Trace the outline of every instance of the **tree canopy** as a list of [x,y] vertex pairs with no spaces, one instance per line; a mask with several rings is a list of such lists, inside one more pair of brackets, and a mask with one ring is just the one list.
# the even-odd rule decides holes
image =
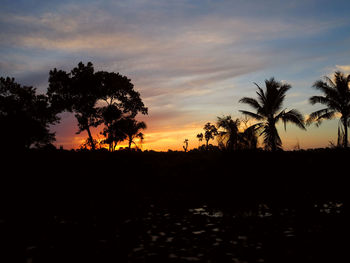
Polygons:
[[144,106],[139,93],[135,91],[130,79],[117,73],[101,71],[95,72],[91,61],[85,65],[81,62],[70,73],[60,70],[54,69],[50,71],[48,92],[47,93],[51,103],[56,108],[58,112],[64,110],[74,112],[76,118],[78,122],[78,133],[86,130],[88,134],[92,149],[95,149],[94,139],[93,139],[90,128],[98,126],[103,123],[107,126],[104,130],[104,135],[112,139],[116,136],[108,133],[116,131],[116,122],[123,116],[134,118],[140,111],[143,115],[148,113],[148,109]]
[[28,86],[21,86],[20,84],[16,83],[14,78],[6,78],[0,77],[0,122],[1,124],[0,135],[3,140],[3,147],[8,148],[14,147],[18,149],[30,148],[32,146],[40,147],[49,144],[55,140],[55,134],[51,132],[49,128],[50,124],[58,123],[58,119],[55,112],[49,103],[48,98],[42,94],[37,94],[35,88]]

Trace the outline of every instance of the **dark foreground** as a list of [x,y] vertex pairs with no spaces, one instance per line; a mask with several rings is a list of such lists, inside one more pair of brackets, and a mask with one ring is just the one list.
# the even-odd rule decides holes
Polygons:
[[104,152],[32,151],[23,153],[7,154],[2,165],[1,180],[1,209],[0,224],[1,256],[0,262],[218,262],[347,262],[346,215],[350,152],[338,150],[307,151],[271,153],[263,152],[243,152],[231,154],[215,153],[154,153],[118,152],[113,154]]

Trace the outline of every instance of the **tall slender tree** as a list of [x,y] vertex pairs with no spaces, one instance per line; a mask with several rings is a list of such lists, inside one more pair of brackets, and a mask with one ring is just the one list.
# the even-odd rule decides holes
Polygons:
[[217,129],[215,125],[213,125],[209,122],[207,123],[206,123],[203,129],[204,129],[205,133],[204,132],[204,136],[206,143],[206,147],[208,150],[209,146],[209,141],[214,139],[217,134]]
[[291,85],[276,81],[273,77],[268,80],[265,80],[265,92],[258,84],[254,83],[258,89],[257,93],[258,99],[248,97],[244,97],[238,102],[247,104],[253,108],[256,112],[252,112],[244,110],[239,111],[244,114],[257,120],[259,122],[255,125],[259,126],[262,131],[260,135],[263,135],[265,147],[268,150],[275,151],[282,148],[282,142],[278,133],[276,125],[281,119],[286,129],[286,123],[290,122],[305,130],[304,119],[301,113],[295,109],[287,111],[282,108],[286,93],[291,87]]
[[184,143],[183,148],[186,153],[188,149],[188,145],[189,141],[188,139],[185,139],[183,143]]
[[[307,121],[308,124],[315,122],[318,127],[323,120],[335,118],[337,114],[340,114],[340,120],[344,132],[342,136],[344,138],[338,138],[338,141],[341,142],[343,147],[348,147],[348,126],[350,126],[350,75],[345,76],[342,72],[338,71],[334,73],[334,78],[333,80],[325,76],[324,80],[320,80],[316,81],[313,85],[314,88],[320,91],[325,95],[321,96],[312,96],[308,101],[313,105],[318,103],[327,106],[324,108],[311,113]],[[338,126],[338,135],[340,134]]]

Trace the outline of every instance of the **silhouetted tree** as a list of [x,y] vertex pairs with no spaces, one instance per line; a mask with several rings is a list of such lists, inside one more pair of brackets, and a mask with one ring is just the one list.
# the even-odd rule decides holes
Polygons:
[[[115,137],[117,130],[116,124],[123,117],[135,117],[138,113],[147,114],[148,109],[144,106],[139,93],[134,90],[134,86],[128,78],[117,73],[104,71],[94,72],[93,64],[90,61],[86,66],[80,62],[70,73],[60,70],[55,69],[50,72],[48,94],[51,102],[56,108],[58,112],[65,110],[74,112],[78,121],[79,129],[78,133],[86,130],[88,134],[92,149],[95,149],[94,139],[92,137],[90,127],[96,127],[103,123],[107,126],[103,132],[108,142]],[[108,132],[113,133],[109,137]]]
[[106,103],[105,107],[102,107],[102,110],[107,107],[114,107],[119,110],[122,114],[127,116],[133,118],[139,113],[146,114],[148,113],[148,109],[144,105],[142,101],[138,92],[134,90],[134,86],[129,79],[125,76],[120,75],[119,73],[101,71],[96,73],[96,75],[99,85],[98,90],[99,94],[99,98]]
[[225,116],[223,117],[218,117],[217,124],[218,128],[222,128],[224,130],[218,131],[218,133],[219,139],[227,150],[231,151],[233,150],[237,150],[239,144],[240,138],[239,132],[240,120],[237,118],[236,120],[232,120],[231,116]]
[[108,145],[111,152],[115,151],[118,143],[123,141],[127,139],[127,136],[125,132],[126,126],[126,124],[125,119],[119,119],[114,121],[109,125],[105,127],[101,133],[101,134],[105,136],[105,138],[102,142]]
[[70,73],[66,73],[65,71],[54,69],[49,72],[49,87],[47,93],[51,103],[56,109],[59,112],[66,110],[70,112],[74,112],[78,123],[78,134],[86,129],[93,151],[95,148],[94,140],[91,133],[90,127],[97,127],[102,123],[99,110],[96,106],[96,104],[99,98],[98,88],[99,84],[95,76],[94,71],[93,64],[90,62],[85,66],[81,61],[77,67],[73,69]]
[[48,102],[48,98],[44,95],[36,95],[36,88],[21,85],[15,82],[14,78],[6,78],[0,77],[0,125],[1,123],[0,135],[2,139],[2,145],[4,148],[13,147],[18,149],[21,148],[28,148],[32,146],[40,147],[49,144],[55,140],[55,134],[49,131],[49,125],[58,122],[58,118]]
[[[338,138],[338,142],[342,141],[343,147],[348,147],[348,126],[350,126],[350,89],[349,85],[350,81],[350,75],[347,76],[342,73],[338,71],[334,73],[334,80],[332,80],[328,77],[324,77],[325,81],[319,80],[314,83],[313,87],[322,92],[325,96],[312,96],[309,100],[312,105],[318,103],[322,104],[326,106],[326,108],[311,113],[307,121],[308,125],[315,121],[318,127],[324,119],[331,119],[335,117],[338,112],[340,115],[340,120],[344,130],[343,134],[342,139]],[[341,133],[338,127],[338,135]]]
[[183,148],[186,153],[188,149],[188,144],[189,140],[187,139],[185,139],[184,142],[185,146],[184,144]]
[[136,120],[130,117],[128,118],[126,118],[123,120],[124,124],[122,125],[122,129],[126,136],[126,138],[128,141],[128,147],[130,151],[132,143],[137,147],[135,140],[136,138],[140,139],[141,144],[142,143],[144,138],[144,134],[141,132],[139,131],[146,129],[147,127],[145,123],[143,122],[139,122]]
[[241,121],[240,119],[233,120],[231,116],[226,116],[222,117],[218,117],[217,126],[223,129],[218,131],[218,135],[219,145],[226,150],[230,151],[246,149],[257,149],[257,138],[256,131],[258,127],[257,125],[253,125],[249,127],[245,127],[244,131],[240,131]]
[[195,136],[198,138],[200,144],[201,141],[203,141],[203,133],[200,133]]
[[[140,97],[140,94],[134,90],[134,86],[128,78],[119,74],[119,73],[101,71],[96,73],[99,84],[99,88],[100,99],[106,104],[100,108],[102,118],[104,123],[107,127],[104,131],[104,135],[111,138],[106,140],[109,141],[112,137],[115,144],[118,141],[114,140],[125,136],[115,136],[115,135],[123,132],[129,142],[129,150],[135,138],[143,139],[144,135],[139,131],[146,128],[146,124],[143,122],[137,122],[134,118],[138,113],[147,114],[148,110],[144,105]],[[115,134],[108,135],[108,131]],[[121,127],[117,127],[118,124]]]
[[265,91],[255,83],[258,89],[257,93],[258,97],[258,100],[247,97],[242,98],[239,102],[247,104],[257,111],[255,113],[243,110],[239,111],[244,114],[255,119],[260,122],[256,125],[262,129],[261,135],[264,135],[264,140],[265,148],[272,151],[275,151],[282,148],[282,143],[277,130],[276,125],[279,120],[283,120],[286,129],[286,123],[289,122],[293,123],[300,128],[305,130],[304,119],[301,113],[295,109],[288,111],[284,110],[280,111],[282,107],[286,92],[292,87],[288,84],[283,84],[277,81],[273,77],[268,80],[265,80],[265,84],[266,88]]
[[[91,150],[92,148],[92,144],[89,138],[87,138],[79,147],[80,150]],[[95,139],[94,138],[93,145],[96,147],[99,143],[99,141],[98,141]]]
[[241,144],[244,146],[241,148],[245,149],[249,149],[252,150],[257,149],[258,143],[258,135],[257,133],[260,127],[260,125],[258,124],[254,124],[248,127],[246,123],[244,124],[246,125],[244,130],[242,134],[241,132]]
[[215,138],[216,135],[217,137],[217,128],[209,122],[207,123],[206,123],[203,129],[204,129],[205,133],[204,132],[204,137],[206,141],[206,148],[208,149],[209,142],[210,140]]

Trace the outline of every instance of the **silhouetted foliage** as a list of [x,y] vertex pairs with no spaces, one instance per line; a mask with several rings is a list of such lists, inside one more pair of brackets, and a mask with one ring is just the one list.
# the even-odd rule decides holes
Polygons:
[[126,118],[125,119],[125,127],[123,130],[126,136],[126,138],[128,142],[128,146],[129,150],[131,149],[131,145],[133,144],[138,148],[137,143],[136,145],[135,139],[139,139],[140,140],[140,144],[142,144],[144,139],[144,134],[140,131],[147,128],[146,124],[143,121],[139,122],[136,120],[130,117]]
[[224,129],[218,131],[218,138],[219,144],[221,148],[227,151],[241,150],[248,149],[256,149],[258,140],[257,137],[257,133],[258,125],[253,125],[249,127],[245,127],[245,131],[240,131],[241,121],[240,119],[233,120],[231,116],[224,116],[222,117],[218,117],[217,126],[220,130],[220,128]]
[[77,120],[79,129],[76,133],[80,133],[83,131],[87,131],[91,146],[94,151],[95,148],[94,139],[93,139],[90,128],[99,126],[102,122],[96,103],[99,99],[98,86],[99,84],[95,75],[93,65],[90,61],[86,66],[81,62],[69,73],[64,72],[66,71],[54,69],[49,72],[49,85],[47,93],[50,101],[55,109],[59,112],[66,110],[74,113]]
[[88,137],[79,147],[79,150],[82,151],[89,151],[93,149],[93,147],[97,148],[97,145],[101,145],[101,144],[98,140],[94,139],[93,139],[92,143],[91,141]]
[[206,142],[206,147],[207,149],[209,145],[209,141],[214,139],[217,134],[217,128],[209,122],[207,123],[206,123],[203,129],[204,129],[204,135],[197,135],[197,139],[198,137],[199,139],[204,137],[204,138]]
[[199,144],[202,140],[203,142],[203,133],[200,133],[196,135],[196,137],[199,141]]
[[[117,73],[100,71],[95,73],[93,65],[90,61],[86,66],[81,61],[70,73],[60,70],[55,69],[50,71],[48,94],[51,102],[56,108],[58,112],[65,110],[74,112],[78,121],[79,133],[85,130],[87,131],[92,149],[95,150],[95,144],[89,127],[96,127],[103,123],[107,126],[102,133],[106,136],[106,142],[109,144],[119,142],[122,138],[120,135],[120,128],[115,126],[121,123],[118,121],[124,116],[134,118],[139,111],[143,114],[147,114],[148,109],[144,106],[139,93],[134,90],[134,86],[128,78]],[[100,101],[106,104],[102,106],[97,105]],[[111,148],[115,149],[115,145]]]
[[318,127],[324,119],[331,119],[335,117],[338,112],[340,115],[340,119],[342,126],[341,131],[338,126],[338,144],[340,144],[344,147],[348,147],[348,126],[350,126],[350,75],[347,76],[342,73],[338,71],[334,73],[334,80],[331,80],[328,76],[324,76],[325,81],[319,80],[314,83],[313,87],[322,92],[325,96],[312,96],[309,100],[312,105],[319,103],[324,105],[327,107],[320,110],[311,113],[307,121],[308,124],[315,122]]
[[242,113],[259,121],[260,122],[255,125],[260,127],[262,131],[260,135],[264,135],[264,143],[267,150],[275,151],[282,148],[282,142],[279,136],[276,126],[278,121],[282,120],[286,129],[286,123],[290,122],[305,130],[304,119],[301,113],[295,109],[288,111],[285,108],[281,111],[286,92],[292,87],[288,84],[284,84],[275,80],[274,77],[268,80],[265,80],[265,92],[258,84],[254,83],[258,89],[257,93],[258,97],[258,100],[247,97],[242,98],[239,102],[247,104],[257,111],[255,113],[243,110],[240,110]]
[[36,95],[36,88],[21,85],[15,82],[14,78],[6,78],[0,77],[0,125],[1,123],[0,136],[2,139],[1,148],[6,149],[10,148],[19,149],[28,148],[32,146],[41,147],[51,143],[55,140],[55,134],[49,131],[49,125],[58,122],[58,118],[49,103],[48,98],[44,95]]
[[110,107],[112,106],[116,108],[124,115],[134,118],[138,113],[147,114],[149,110],[144,105],[142,101],[138,92],[134,90],[134,86],[128,78],[117,73],[100,71],[96,73],[96,77],[98,82],[99,98],[106,103],[106,107]]
[[186,153],[188,149],[188,143],[189,141],[190,140],[186,139],[185,138],[183,148]]
[[101,141],[109,146],[109,151],[113,151],[112,152],[116,150],[117,144],[127,139],[127,135],[126,135],[125,131],[127,128],[127,124],[124,118],[120,118],[122,119],[116,119],[103,129],[103,132],[100,133],[105,136],[105,140]]

